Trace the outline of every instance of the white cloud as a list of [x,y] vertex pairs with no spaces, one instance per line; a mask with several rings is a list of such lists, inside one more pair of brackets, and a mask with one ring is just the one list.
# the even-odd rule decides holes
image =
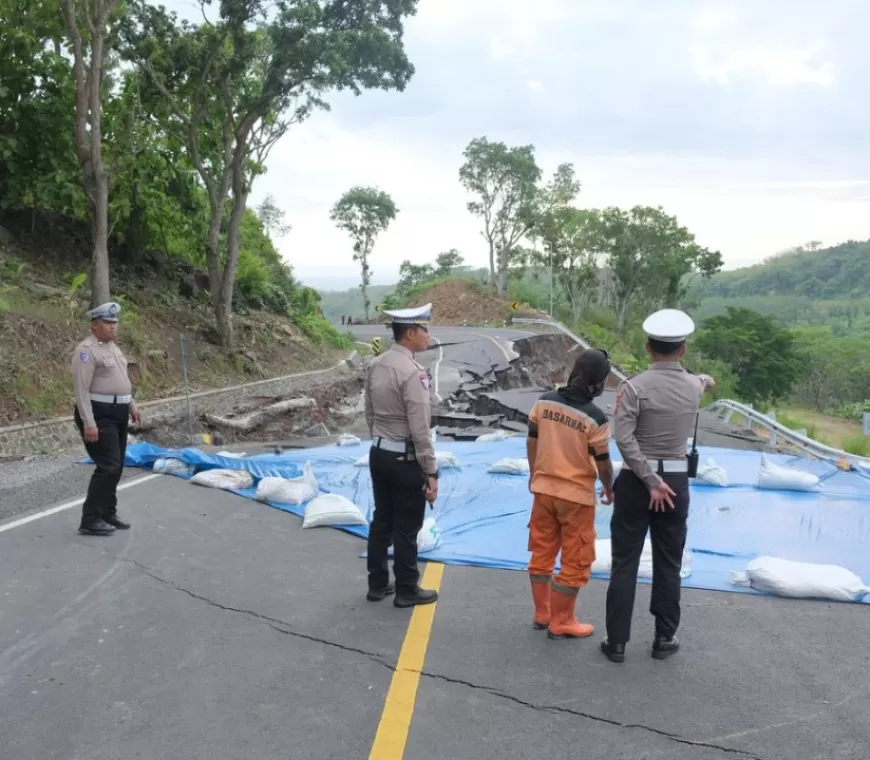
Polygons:
[[333,275],[357,278],[350,240],[329,221],[330,206],[353,184],[378,186],[393,196],[400,210],[396,222],[377,242],[372,264],[376,282],[392,282],[401,260],[430,261],[442,250],[458,247],[472,264],[486,264],[486,248],[457,175],[467,141],[481,135],[515,144],[533,143],[548,175],[563,161],[573,161],[583,186],[580,202],[585,206],[659,204],[691,229],[703,245],[721,250],[728,264],[754,262],[781,249],[816,238],[830,245],[845,239],[870,237],[867,179],[870,175],[870,103],[864,95],[870,58],[862,35],[870,16],[866,0],[842,0],[825,6],[814,0],[731,0],[702,6],[682,0],[623,0],[607,4],[591,0],[536,0],[531,11],[527,0],[425,0],[407,26],[407,46],[417,72],[405,93],[364,92],[360,98],[331,97],[335,109],[294,128],[273,151],[266,174],[254,184],[253,206],[271,192],[294,228],[278,246],[303,280]]

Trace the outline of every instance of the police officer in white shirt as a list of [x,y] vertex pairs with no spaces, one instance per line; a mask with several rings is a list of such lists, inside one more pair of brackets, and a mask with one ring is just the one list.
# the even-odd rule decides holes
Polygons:
[[126,359],[115,342],[121,308],[117,302],[108,302],[86,312],[91,320],[91,335],[77,345],[72,357],[72,368],[75,396],[74,418],[89,456],[94,460],[95,467],[83,506],[79,532],[88,535],[109,535],[117,529],[128,529],[131,524],[118,518],[116,489],[124,469],[129,421],[141,425],[141,416],[133,400]]
[[666,308],[648,317],[642,326],[647,336],[646,350],[653,361],[648,369],[622,383],[618,389],[613,424],[614,437],[625,463],[613,487],[614,502],[611,526],[612,566],[606,604],[607,637],[601,644],[602,651],[612,662],[622,662],[630,634],[638,568],[646,534],[650,530],[653,558],[653,579],[650,611],[656,620],[652,657],[663,660],[677,652],[679,644],[675,635],[680,622],[681,563],[688,528],[690,462],[697,462],[697,452],[687,457],[687,446],[705,389],[714,385],[712,377],[688,373],[680,364],[686,350],[686,339],[695,329],[693,320],[682,311]]

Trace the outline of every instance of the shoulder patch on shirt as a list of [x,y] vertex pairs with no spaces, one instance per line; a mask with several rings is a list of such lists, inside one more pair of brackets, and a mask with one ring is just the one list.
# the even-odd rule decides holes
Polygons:
[[428,374],[422,371],[419,376],[422,385],[424,389],[428,391],[430,386],[430,382]]
[[84,352],[84,351],[79,354],[81,362],[87,362],[89,358],[88,352]]

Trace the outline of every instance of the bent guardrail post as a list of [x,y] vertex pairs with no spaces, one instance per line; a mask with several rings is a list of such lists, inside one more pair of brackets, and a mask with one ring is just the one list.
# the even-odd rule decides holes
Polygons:
[[[852,454],[814,440],[777,422],[775,418],[758,411],[748,405],[728,399],[720,399],[711,403],[705,410],[717,414],[721,411],[723,421],[727,423],[735,413],[741,415],[748,426],[755,423],[768,429],[771,433],[770,445],[776,445],[778,437],[820,459],[829,460],[845,459],[853,466],[870,473],[870,458]],[[539,324],[554,328],[569,336],[581,347],[590,348],[589,344],[577,336],[563,324],[554,320],[515,317],[511,321],[516,324]],[[618,370],[614,369],[612,373],[624,381],[627,377]]]

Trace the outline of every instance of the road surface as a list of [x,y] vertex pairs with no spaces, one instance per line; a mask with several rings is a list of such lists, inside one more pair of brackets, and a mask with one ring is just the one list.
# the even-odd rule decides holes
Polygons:
[[[132,481],[121,494],[121,513],[133,519],[133,530],[107,538],[77,536],[78,506],[22,524],[0,524],[0,571],[4,580],[0,635],[0,744],[4,760],[194,760],[237,759],[518,760],[528,758],[723,760],[734,757],[786,760],[797,758],[865,758],[870,741],[866,670],[870,640],[866,607],[686,590],[682,653],[664,664],[649,658],[649,585],[639,586],[633,640],[624,666],[611,665],[598,652],[598,639],[554,643],[530,627],[531,606],[525,573],[450,566],[443,569],[440,602],[409,626],[412,612],[366,601],[362,541],[330,529],[302,531],[298,518],[240,497],[191,485],[168,475]],[[579,600],[584,614],[602,628],[606,584],[594,580]],[[403,712],[401,698],[415,696],[415,706]],[[425,661],[415,665],[413,652],[425,652]]]
[[[440,585],[440,602],[418,613],[365,602],[364,542],[330,529],[301,531],[300,519],[258,503],[172,478],[129,472],[120,495],[120,511],[134,522],[133,529],[107,538],[77,536],[80,500],[90,469],[56,458],[0,465],[0,508],[18,516],[0,523],[0,571],[4,580],[0,624],[0,743],[2,760],[223,760],[345,760],[350,757],[383,760],[518,760],[527,757],[678,760],[866,758],[870,739],[866,670],[870,640],[866,607],[685,589],[682,652],[663,664],[650,659],[649,585],[639,585],[632,642],[625,665],[612,665],[598,651],[607,583],[593,581],[580,597],[580,610],[600,631],[590,641],[552,642],[531,627],[528,582],[524,573],[438,565],[426,569],[426,582]],[[449,393],[452,369],[507,361],[511,351],[503,342],[518,331],[435,329],[440,346],[424,357]]]

